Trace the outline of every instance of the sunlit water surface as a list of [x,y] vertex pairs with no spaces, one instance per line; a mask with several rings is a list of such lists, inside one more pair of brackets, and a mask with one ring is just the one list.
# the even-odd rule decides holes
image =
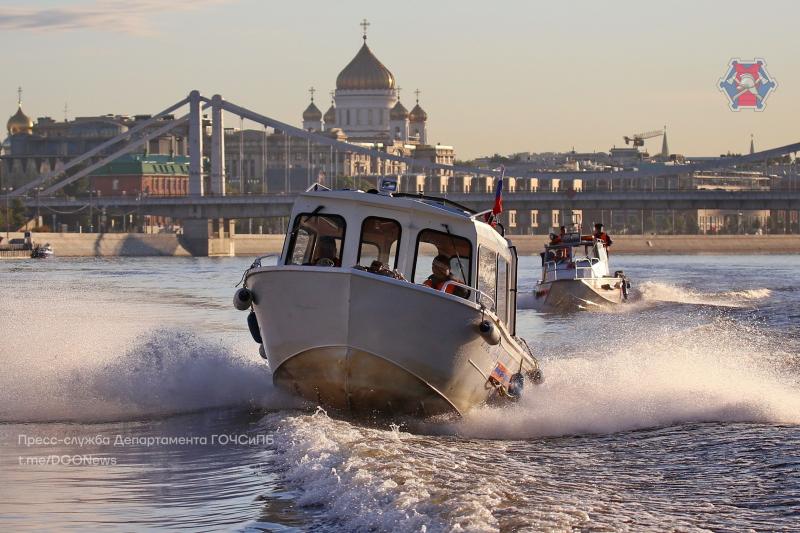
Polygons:
[[511,409],[482,408],[459,420],[393,425],[387,421],[371,426],[332,418],[273,389],[269,373],[247,331],[244,314],[231,308],[233,288],[250,259],[69,259],[0,262],[0,530],[228,530],[405,531],[726,530],[797,531],[800,514],[800,256],[616,257],[613,262],[633,278],[641,300],[616,311],[547,317],[527,308],[539,258],[522,258],[519,330],[542,360],[547,380]]

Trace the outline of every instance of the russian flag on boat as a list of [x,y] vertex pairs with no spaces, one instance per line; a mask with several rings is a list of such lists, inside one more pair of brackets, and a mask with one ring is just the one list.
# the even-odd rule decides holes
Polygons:
[[510,373],[506,367],[499,361],[496,366],[492,372],[490,378],[494,380],[500,384],[507,385],[510,381]]
[[486,214],[484,218],[486,222],[494,226],[496,223],[496,217],[503,211],[502,200],[502,195],[505,167],[501,164],[500,171],[500,176],[497,181],[494,204],[491,212]]

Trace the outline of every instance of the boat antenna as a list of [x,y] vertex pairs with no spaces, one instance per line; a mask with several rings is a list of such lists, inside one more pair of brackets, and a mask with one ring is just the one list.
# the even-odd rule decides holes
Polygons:
[[448,224],[443,224],[443,225],[447,232],[449,236],[451,241],[451,245],[452,245],[457,258],[463,282],[466,284],[469,282],[464,272],[462,262],[457,250],[456,244],[454,240],[453,236],[449,228]]

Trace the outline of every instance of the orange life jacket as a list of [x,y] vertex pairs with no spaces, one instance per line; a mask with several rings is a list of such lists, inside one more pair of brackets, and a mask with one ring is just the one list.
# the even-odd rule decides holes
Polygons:
[[[424,285],[435,289],[436,290],[442,290],[442,288],[446,282],[451,280],[447,279],[440,281],[435,281],[431,276],[425,280]],[[457,286],[451,284],[446,287],[445,292],[449,294],[453,294],[457,288]]]

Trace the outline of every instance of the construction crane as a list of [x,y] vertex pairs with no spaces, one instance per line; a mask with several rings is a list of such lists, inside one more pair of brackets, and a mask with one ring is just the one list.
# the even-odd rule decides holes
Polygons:
[[623,138],[626,144],[630,144],[632,143],[634,147],[639,147],[644,145],[644,140],[659,136],[664,135],[665,129],[660,130],[655,130],[647,132],[633,134],[630,136],[624,136]]

